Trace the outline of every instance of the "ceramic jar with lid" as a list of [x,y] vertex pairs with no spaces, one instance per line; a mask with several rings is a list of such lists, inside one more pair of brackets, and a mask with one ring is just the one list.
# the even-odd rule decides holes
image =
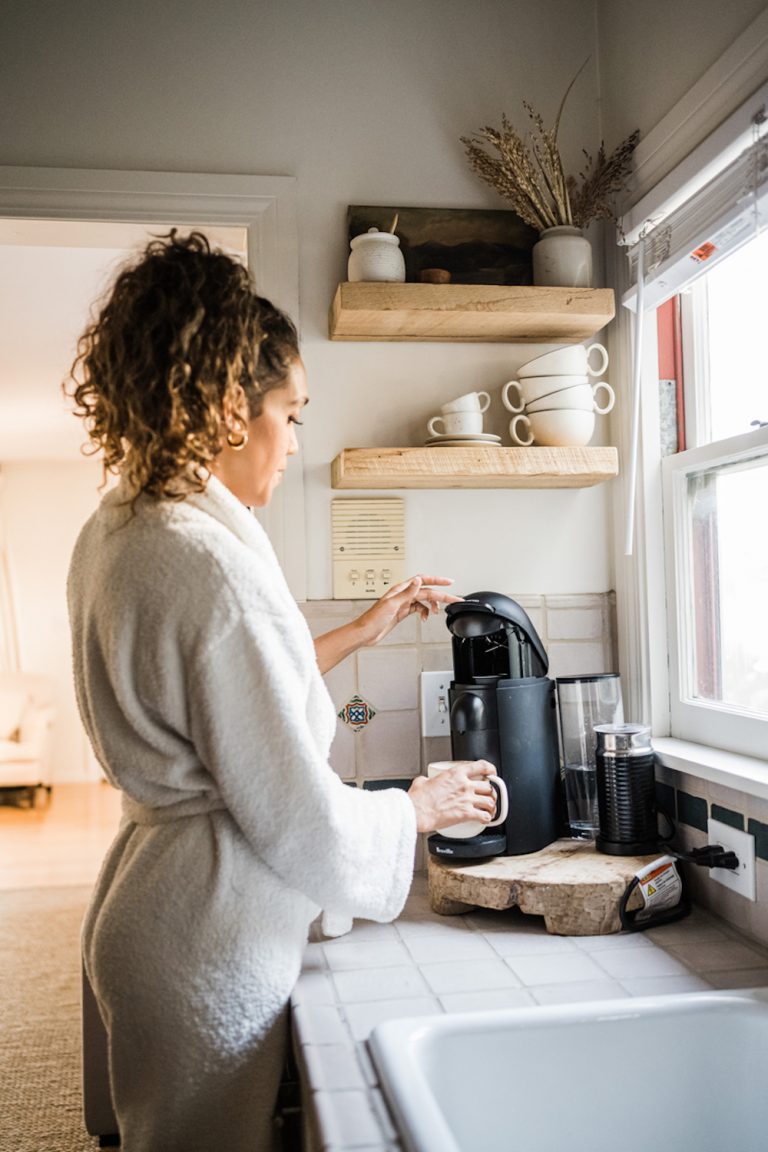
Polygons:
[[368,281],[391,282],[406,281],[405,264],[398,236],[372,228],[351,240],[351,251],[348,261],[348,281],[353,282]]

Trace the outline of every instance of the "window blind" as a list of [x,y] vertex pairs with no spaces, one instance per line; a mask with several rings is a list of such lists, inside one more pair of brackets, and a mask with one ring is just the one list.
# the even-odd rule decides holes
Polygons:
[[623,304],[635,311],[637,304],[638,249],[642,244],[644,280],[643,307],[655,309],[768,225],[768,85],[763,86],[719,131],[718,151],[713,155],[713,142],[708,140],[663,181],[664,188],[635,207],[622,221],[633,286],[623,297]]

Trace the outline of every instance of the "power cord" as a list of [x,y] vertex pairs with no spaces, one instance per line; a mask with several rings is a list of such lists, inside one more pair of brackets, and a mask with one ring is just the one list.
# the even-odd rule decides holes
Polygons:
[[669,855],[682,862],[689,863],[708,868],[722,868],[730,870],[738,870],[740,866],[736,853],[719,845],[706,845],[686,853],[673,848],[669,842],[675,837],[677,830],[676,823],[665,809],[657,804],[657,812],[663,816],[670,826],[670,830],[666,838],[660,841],[660,847]]
[[[620,901],[619,910],[620,921],[623,929],[627,931],[640,931],[684,918],[692,910],[681,875],[680,880],[680,899],[678,904],[671,908],[666,908],[653,913],[641,910],[628,911],[628,901],[640,882],[639,876],[635,876],[628,885]],[[657,810],[668,822],[670,829],[665,840],[660,840],[659,846],[669,857],[682,862],[709,868],[723,868],[736,871],[740,865],[736,853],[719,845],[708,845],[685,852],[672,848],[668,842],[675,837],[677,829],[674,820],[661,806],[657,806]]]
[[680,861],[710,868],[722,868],[730,870],[737,870],[740,866],[739,860],[735,852],[726,849],[719,845],[706,845],[700,848],[694,848],[688,853],[680,852],[671,848],[668,844],[662,844],[667,853]]

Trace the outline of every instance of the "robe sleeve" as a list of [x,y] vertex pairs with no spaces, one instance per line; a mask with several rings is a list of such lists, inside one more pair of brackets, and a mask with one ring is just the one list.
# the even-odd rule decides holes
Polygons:
[[306,706],[311,676],[320,675],[304,648],[282,616],[263,611],[242,616],[195,659],[190,680],[190,721],[193,740],[228,809],[257,856],[287,883],[334,917],[362,917],[383,922],[396,918],[406,899],[412,880],[416,834],[416,815],[411,801],[400,788],[369,792],[345,785],[331,768],[311,726]]

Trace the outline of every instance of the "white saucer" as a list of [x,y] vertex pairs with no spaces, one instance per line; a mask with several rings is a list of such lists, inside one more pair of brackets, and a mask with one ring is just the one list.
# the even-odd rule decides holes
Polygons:
[[436,436],[425,441],[425,446],[456,446],[475,443],[496,444],[501,444],[501,437],[497,435],[488,433],[470,434],[445,434]]

